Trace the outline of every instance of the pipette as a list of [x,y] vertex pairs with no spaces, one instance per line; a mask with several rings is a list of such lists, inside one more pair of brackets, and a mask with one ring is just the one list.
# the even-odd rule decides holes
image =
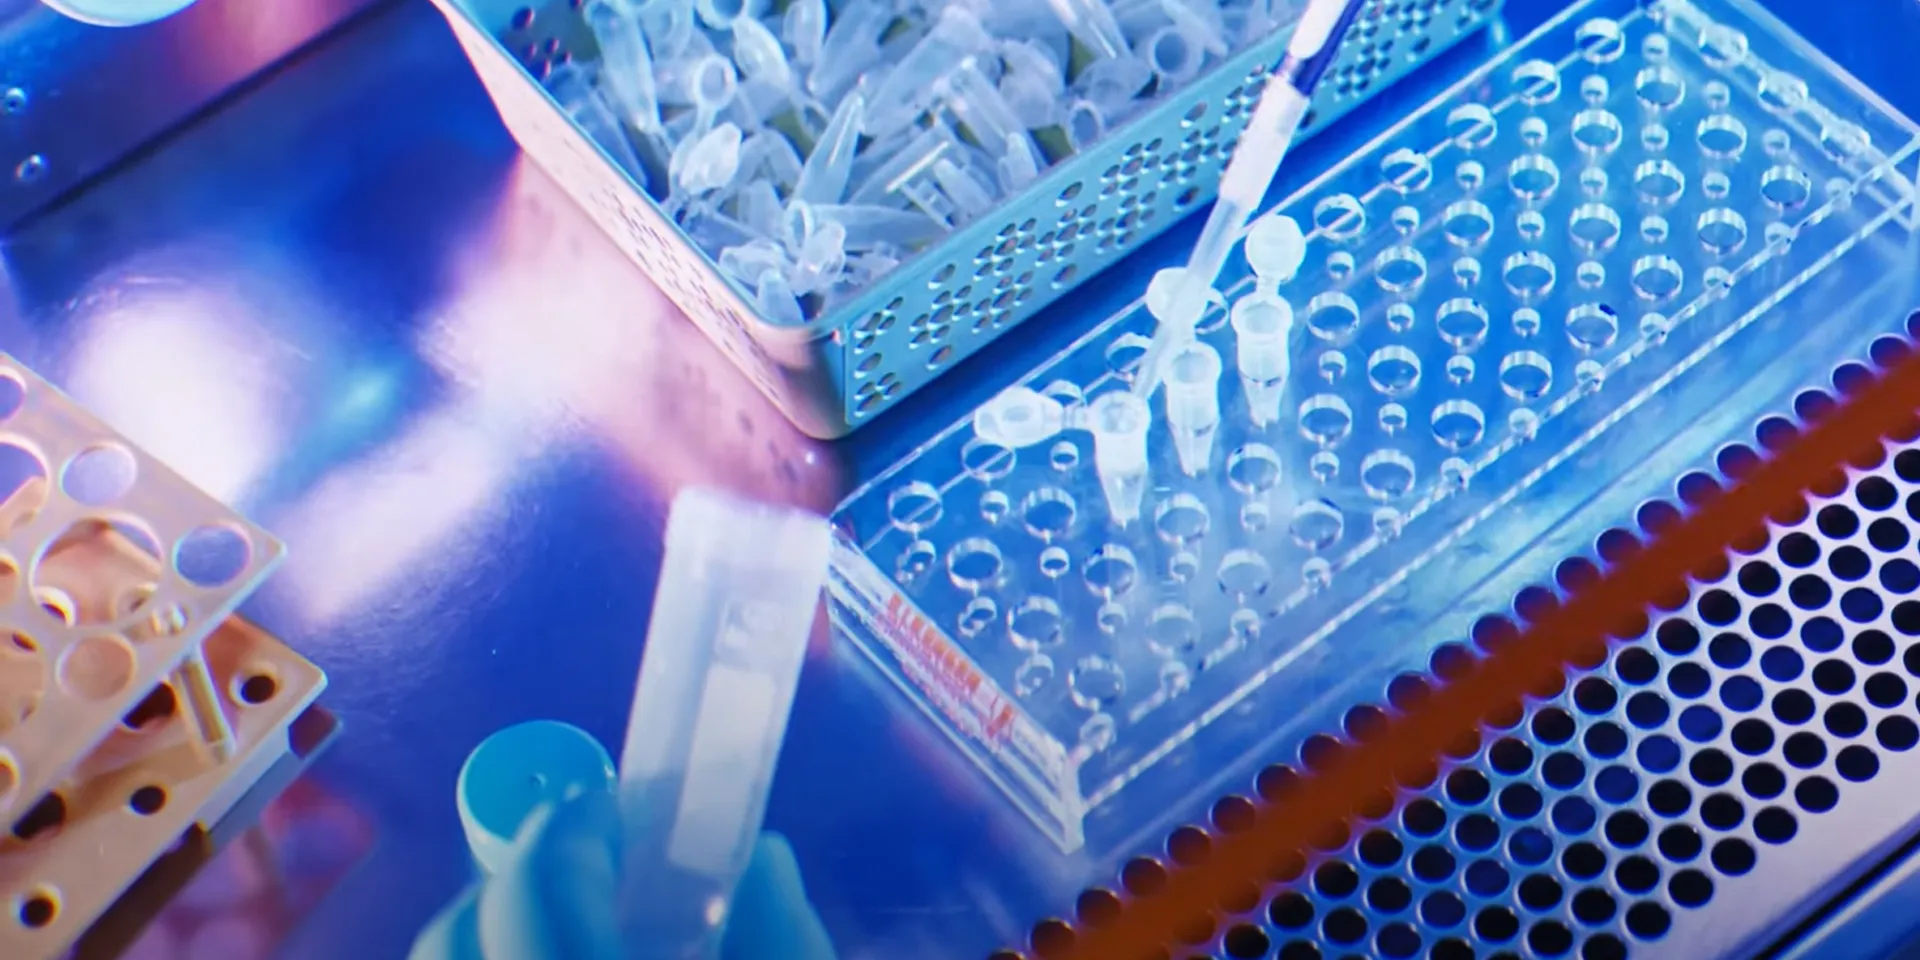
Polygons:
[[1343,37],[1356,19],[1366,0],[1312,0],[1294,32],[1282,61],[1271,73],[1253,114],[1223,174],[1218,197],[1180,277],[1177,295],[1165,298],[1152,343],[1142,361],[1132,389],[1144,399],[1161,383],[1166,359],[1179,344],[1191,339],[1233,242],[1237,240],[1268,189],[1311,102],[1315,88],[1337,54]]
[[727,919],[727,908],[761,830],[766,802],[828,566],[830,531],[822,517],[746,502],[712,491],[691,488],[676,496],[668,521],[664,557],[619,771],[626,862],[618,906],[628,960],[716,960]]

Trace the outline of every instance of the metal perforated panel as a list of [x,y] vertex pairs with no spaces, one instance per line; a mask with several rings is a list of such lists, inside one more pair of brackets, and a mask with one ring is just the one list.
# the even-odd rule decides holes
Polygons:
[[[1306,960],[1323,957],[1578,957],[1588,959],[1741,955],[1859,866],[1866,855],[1920,813],[1906,782],[1920,766],[1920,686],[1920,445],[1908,440],[1872,469],[1833,475],[1796,515],[1784,517],[1651,613],[1643,634],[1488,723],[1436,765],[1359,812],[1354,828],[1274,863],[1266,888],[1250,885],[1223,906],[1223,922],[1192,927],[1177,958]],[[1265,767],[1247,793],[1218,800],[1207,825],[1175,830],[1162,855],[1127,863],[1114,890],[1089,890],[1077,903],[1078,923],[1095,926],[1128,898],[1151,897],[1173,866],[1196,863],[1251,823],[1258,805],[1282,800],[1301,768],[1314,769],[1346,739],[1361,739],[1477,657],[1520,635],[1518,627],[1713,493],[1834,404],[1831,392],[1806,391],[1790,413],[1759,422],[1751,443],[1722,448],[1713,469],[1680,477],[1672,500],[1642,504],[1632,529],[1614,529],[1516,597],[1511,610],[1481,618],[1468,638],[1436,647],[1425,672],[1393,678],[1379,702],[1349,708],[1341,732],[1306,739],[1295,763]],[[1043,958],[1067,939],[1065,924],[1042,924],[1033,931],[1033,954]],[[1864,364],[1838,368],[1831,390],[1846,393],[1873,375]],[[1876,359],[1905,345],[1889,337],[1873,345]]]

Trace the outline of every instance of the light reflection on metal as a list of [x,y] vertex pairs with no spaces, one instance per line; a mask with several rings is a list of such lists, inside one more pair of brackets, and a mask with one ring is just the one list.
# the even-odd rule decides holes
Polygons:
[[288,352],[274,343],[259,324],[244,322],[256,309],[235,292],[188,285],[134,281],[116,283],[110,293],[88,299],[75,316],[76,338],[65,382],[74,397],[196,485],[228,504],[238,503],[281,456],[287,433]]
[[412,605],[431,604],[437,586],[471,584],[474,573],[450,568],[493,553],[476,547],[495,538],[514,509],[514,487],[535,469],[582,446],[611,450],[651,495],[664,500],[685,484],[712,484],[763,500],[826,508],[838,494],[838,479],[820,445],[796,432],[666,300],[604,241],[544,175],[522,162],[506,181],[491,230],[451,266],[453,296],[421,328],[419,353],[454,386],[447,400],[360,460],[337,468],[294,506],[278,525],[293,549],[281,583],[292,587],[297,607],[317,625],[351,613],[404,578]]

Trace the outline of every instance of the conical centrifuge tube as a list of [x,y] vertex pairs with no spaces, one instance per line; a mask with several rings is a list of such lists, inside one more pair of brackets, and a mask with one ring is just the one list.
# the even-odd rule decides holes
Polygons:
[[1219,383],[1223,363],[1213,347],[1197,341],[1191,341],[1176,349],[1168,359],[1164,384],[1168,426],[1173,438],[1183,472],[1190,476],[1197,476],[1207,470],[1220,420]]

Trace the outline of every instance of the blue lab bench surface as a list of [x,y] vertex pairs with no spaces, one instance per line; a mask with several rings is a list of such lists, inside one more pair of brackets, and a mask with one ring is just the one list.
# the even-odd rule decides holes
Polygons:
[[[491,730],[536,717],[576,723],[613,745],[622,732],[657,572],[665,507],[676,488],[701,482],[827,510],[849,489],[1138,294],[1142,268],[1100,278],[844,443],[826,446],[797,434],[514,147],[439,16],[424,2],[385,10],[283,67],[242,99],[186,128],[141,159],[21,225],[0,243],[0,343],[177,469],[286,538],[291,554],[248,611],[330,672],[327,702],[346,727],[309,776],[369,816],[379,836],[370,856],[281,947],[286,957],[399,957],[416,929],[472,876],[453,794],[462,759]],[[804,678],[770,810],[770,825],[791,835],[815,899],[847,958],[976,959],[1070,902],[1093,868],[1067,860],[1002,803],[863,660],[827,644],[823,630]],[[1844,22],[1832,2],[1776,0],[1774,12],[1909,115],[1920,115],[1920,82],[1911,66],[1920,9],[1912,0],[1848,0]],[[1433,92],[1426,75],[1478,59],[1552,15],[1557,3],[1513,0],[1497,25],[1298,152],[1292,174],[1324,167]],[[1911,911],[1878,909],[1869,896],[1844,915],[1892,942],[1917,922]],[[1153,266],[1177,260],[1198,226],[1189,222],[1137,254]],[[1920,886],[1910,868],[1865,893]]]

